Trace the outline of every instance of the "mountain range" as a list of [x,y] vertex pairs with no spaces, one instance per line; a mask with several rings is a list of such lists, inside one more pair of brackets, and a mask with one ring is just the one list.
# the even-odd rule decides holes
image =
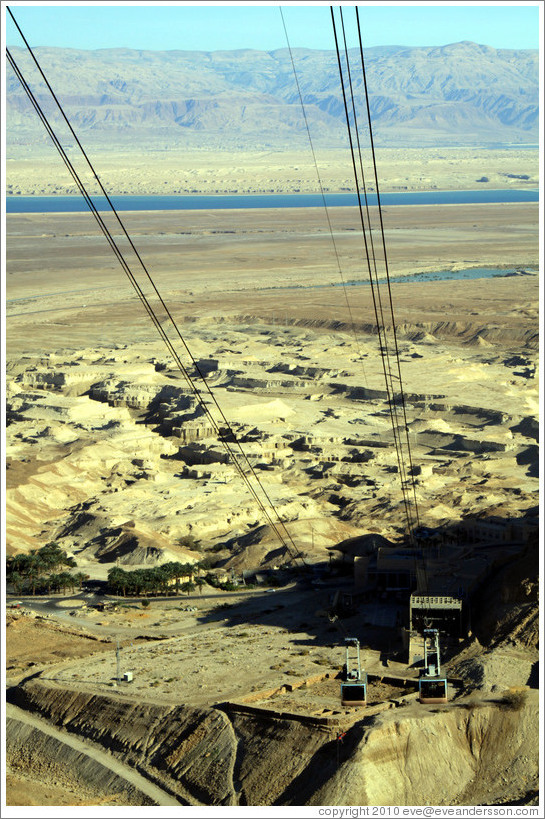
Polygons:
[[[77,133],[84,135],[87,144],[106,144],[133,149],[189,146],[214,149],[227,148],[259,149],[292,147],[308,143],[307,124],[314,143],[324,147],[344,146],[347,142],[344,103],[335,51],[294,49],[293,56],[294,71],[289,50],[185,51],[145,51],[120,48],[90,51],[43,47],[34,52]],[[437,47],[413,47],[393,46],[369,48],[365,54],[365,68],[374,138],[378,145],[399,146],[534,144],[538,142],[539,102],[539,56],[537,50],[501,50],[469,41]],[[7,153],[48,139],[13,70],[7,65],[6,88]],[[9,49],[55,128],[62,126],[62,119],[27,51],[19,47]],[[350,51],[352,83],[356,101],[356,116],[361,129],[366,120],[361,63],[357,49]]]

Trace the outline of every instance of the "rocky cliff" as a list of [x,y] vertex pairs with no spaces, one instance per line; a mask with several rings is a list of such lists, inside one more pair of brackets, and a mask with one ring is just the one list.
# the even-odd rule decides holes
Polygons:
[[10,701],[42,716],[55,725],[97,743],[178,798],[182,804],[207,805],[434,805],[508,804],[515,798],[527,803],[537,789],[538,741],[534,727],[538,717],[538,697],[535,691],[496,700],[457,702],[437,708],[410,705],[358,720],[339,741],[335,728],[316,726],[316,720],[292,720],[283,714],[193,708],[187,705],[171,706],[69,690],[34,678],[8,692]]

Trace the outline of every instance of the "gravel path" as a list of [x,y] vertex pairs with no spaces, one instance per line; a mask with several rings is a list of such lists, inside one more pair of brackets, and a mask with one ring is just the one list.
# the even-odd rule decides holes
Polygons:
[[46,722],[26,712],[11,704],[6,703],[6,718],[14,719],[31,726],[69,746],[79,753],[89,756],[150,798],[159,806],[180,806],[178,800],[171,796],[129,767],[92,745],[53,727]]

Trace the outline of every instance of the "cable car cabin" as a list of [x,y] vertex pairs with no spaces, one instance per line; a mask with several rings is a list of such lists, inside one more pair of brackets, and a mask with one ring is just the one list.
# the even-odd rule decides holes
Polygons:
[[[361,672],[359,639],[347,637],[345,638],[346,650],[346,662],[344,668],[344,681],[341,685],[341,704],[349,706],[365,706],[367,703],[367,674]],[[350,658],[350,647],[355,651],[355,658]]]
[[423,633],[424,643],[424,670],[422,675],[419,680],[419,701],[424,704],[433,703],[448,703],[448,692],[447,679],[441,675],[441,668],[439,638],[439,633],[437,629],[425,629]]
[[423,704],[448,703],[448,699],[447,678],[435,677],[421,677],[419,680],[419,702]]
[[358,680],[356,681],[347,681],[341,684],[341,704],[344,706],[367,706],[367,682],[362,680]]

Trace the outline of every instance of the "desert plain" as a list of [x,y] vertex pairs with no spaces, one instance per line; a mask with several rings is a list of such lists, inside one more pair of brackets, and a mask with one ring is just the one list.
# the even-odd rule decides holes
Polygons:
[[[170,560],[212,559],[217,569],[234,576],[296,563],[328,566],[332,547],[349,538],[372,532],[398,542],[406,527],[365,251],[354,208],[308,209],[127,212],[122,219],[158,291],[121,235],[119,241],[181,364],[177,365],[89,214],[11,214],[7,216],[6,377],[6,534],[8,555],[57,541],[91,579],[104,580],[110,567],[143,568]],[[382,657],[390,649],[391,611],[378,599],[339,626],[325,615],[332,586],[306,588],[293,581],[280,591],[222,592],[212,588],[143,606],[136,599],[101,617],[91,607],[92,594],[52,595],[9,616],[7,635],[8,682],[20,693],[11,698],[12,752],[8,757],[12,804],[162,804],[173,797],[183,804],[413,804],[418,787],[431,804],[535,804],[537,788],[537,692],[532,682],[522,711],[507,711],[496,703],[502,691],[534,681],[537,656],[537,544],[520,559],[489,578],[486,609],[477,612],[472,634],[449,659],[449,670],[463,683],[457,708],[420,706],[386,681]],[[539,266],[538,204],[400,206],[384,208],[385,243],[392,282],[393,311],[382,318],[390,339],[395,324],[421,524],[434,527],[472,517],[522,518],[538,505]],[[115,779],[99,790],[69,755],[65,772],[24,755],[33,730],[27,710],[35,710],[46,733],[66,724],[93,748],[115,747]],[[365,667],[374,675],[369,728],[338,704],[335,676],[342,665],[345,633],[360,637]],[[422,752],[440,734],[441,753],[459,767],[456,784],[437,772],[434,753],[416,776],[410,764],[394,774],[358,742],[367,730],[379,750],[408,730]],[[270,498],[281,522],[274,526],[223,450],[218,431],[228,421],[245,451],[245,468],[261,479],[256,491],[267,510]],[[530,153],[520,151],[498,164],[483,152],[478,174],[510,186],[517,174],[532,177]],[[427,172],[408,157],[391,172],[390,189],[428,187]],[[151,738],[174,714],[182,727],[178,750],[165,739],[164,764],[155,759]],[[478,766],[468,744],[447,742],[453,731],[474,738],[479,734],[506,749],[498,757],[484,750]],[[129,709],[147,737],[143,744],[103,721],[107,701],[123,726]],[[439,187],[460,187],[461,162],[443,158],[444,176],[433,173]],[[115,685],[117,640],[122,644],[123,666],[135,672],[133,687]],[[164,793],[148,793],[126,773],[136,761]],[[495,278],[443,279],[443,272],[494,267]],[[347,721],[349,737],[340,754],[328,720]],[[286,711],[318,720],[320,740],[304,722],[289,722]],[[373,211],[374,254],[382,272],[384,253]],[[195,182],[200,192],[241,190],[239,182],[212,187]],[[388,673],[415,679],[395,656]],[[277,715],[264,717],[243,710],[250,701]],[[47,185],[37,191],[20,176],[19,192],[49,193]],[[249,190],[267,190],[268,181],[254,178]],[[369,781],[362,785],[354,772],[360,763]],[[418,273],[437,273],[433,281],[418,282]],[[379,289],[386,305],[387,289],[381,272]]]
[[[347,147],[326,149],[316,145],[312,153],[308,147],[277,150],[248,150],[247,145],[237,150],[195,148],[194,141],[191,145],[180,142],[174,149],[170,142],[162,149],[156,144],[143,151],[136,145],[127,145],[125,150],[94,142],[88,153],[106,189],[118,195],[148,195],[298,193],[353,191],[354,187],[353,174]],[[536,188],[539,183],[538,151],[535,145],[508,145],[491,149],[475,146],[433,148],[411,147],[387,147],[379,145],[376,152],[377,174],[381,191],[466,190],[512,188]],[[44,138],[43,143],[10,146],[6,167],[7,195],[78,195],[78,189],[68,172]],[[369,146],[362,140],[362,150],[368,190],[375,186]],[[94,182],[85,164],[72,149],[67,153],[88,185]]]

